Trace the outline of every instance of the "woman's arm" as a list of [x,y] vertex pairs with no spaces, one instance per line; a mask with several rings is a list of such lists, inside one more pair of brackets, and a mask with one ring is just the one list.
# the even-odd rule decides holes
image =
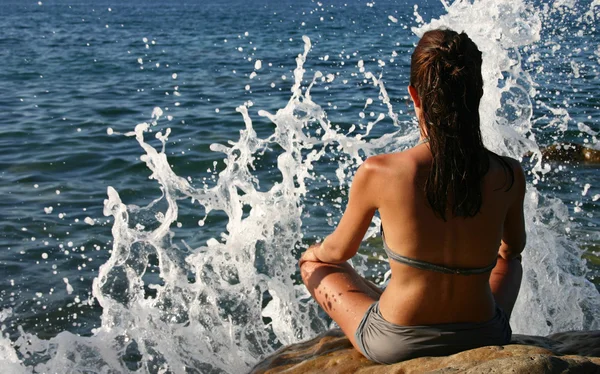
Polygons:
[[377,191],[378,186],[379,162],[373,158],[369,158],[360,166],[355,175],[350,190],[348,204],[340,222],[334,232],[330,235],[319,245],[312,246],[307,252],[311,252],[320,262],[335,263],[341,263],[346,261],[355,255],[376,211],[378,207],[378,196]]
[[525,193],[525,179],[524,172],[520,164],[516,160],[510,159],[510,164],[513,168],[515,181],[513,186],[516,190],[515,198],[512,204],[509,208],[505,218],[502,238],[499,250],[499,255],[503,258],[507,260],[515,258],[520,258],[520,254],[524,249],[526,242],[526,234],[524,218],[524,208],[523,208]]

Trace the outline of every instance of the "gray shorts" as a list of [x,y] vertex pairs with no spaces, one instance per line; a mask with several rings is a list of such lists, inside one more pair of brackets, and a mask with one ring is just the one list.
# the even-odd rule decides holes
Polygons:
[[512,333],[507,316],[500,308],[496,306],[496,314],[491,320],[480,323],[459,323],[418,326],[403,326],[390,323],[383,318],[379,309],[379,302],[374,302],[366,312],[358,327],[355,335],[357,344],[365,357],[374,362],[385,364],[391,364],[413,358],[427,356],[444,356],[479,347],[494,345],[504,345],[510,342]]

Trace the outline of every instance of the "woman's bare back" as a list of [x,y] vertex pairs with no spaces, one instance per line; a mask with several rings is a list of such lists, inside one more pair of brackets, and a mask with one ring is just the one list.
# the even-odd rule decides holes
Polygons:
[[[524,187],[521,168],[515,160],[504,158],[513,169],[511,174],[496,156],[489,154],[490,167],[482,182],[482,204],[480,212],[474,217],[453,217],[448,210],[446,221],[436,215],[429,206],[424,191],[424,187],[431,163],[431,155],[426,143],[404,152],[378,156],[368,161],[382,182],[378,189],[382,203],[379,207],[386,243],[393,252],[412,259],[453,268],[481,268],[495,263],[504,233],[503,228],[510,207],[518,201]],[[380,300],[381,314],[390,322],[401,325],[422,325],[455,322],[480,322],[488,320],[494,315],[495,301],[489,285],[490,272],[477,275],[457,275],[419,269],[390,259],[392,278]]]

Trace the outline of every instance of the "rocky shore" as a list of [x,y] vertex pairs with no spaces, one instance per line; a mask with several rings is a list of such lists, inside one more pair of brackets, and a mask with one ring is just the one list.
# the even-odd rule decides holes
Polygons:
[[369,361],[354,349],[348,340],[339,329],[333,329],[308,341],[284,347],[255,366],[251,373],[255,374],[280,373],[358,373],[365,374],[396,373],[522,373],[600,373],[600,331],[578,331],[559,333],[545,337],[521,335],[514,335],[510,345],[494,346],[479,348],[444,357],[422,357],[391,365],[379,365]]

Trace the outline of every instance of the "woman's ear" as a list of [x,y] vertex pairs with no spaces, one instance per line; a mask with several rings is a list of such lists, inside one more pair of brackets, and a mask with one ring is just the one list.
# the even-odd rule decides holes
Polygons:
[[411,85],[408,86],[408,91],[413,102],[415,106],[415,107],[420,109],[421,105],[421,104],[419,96],[415,87]]

